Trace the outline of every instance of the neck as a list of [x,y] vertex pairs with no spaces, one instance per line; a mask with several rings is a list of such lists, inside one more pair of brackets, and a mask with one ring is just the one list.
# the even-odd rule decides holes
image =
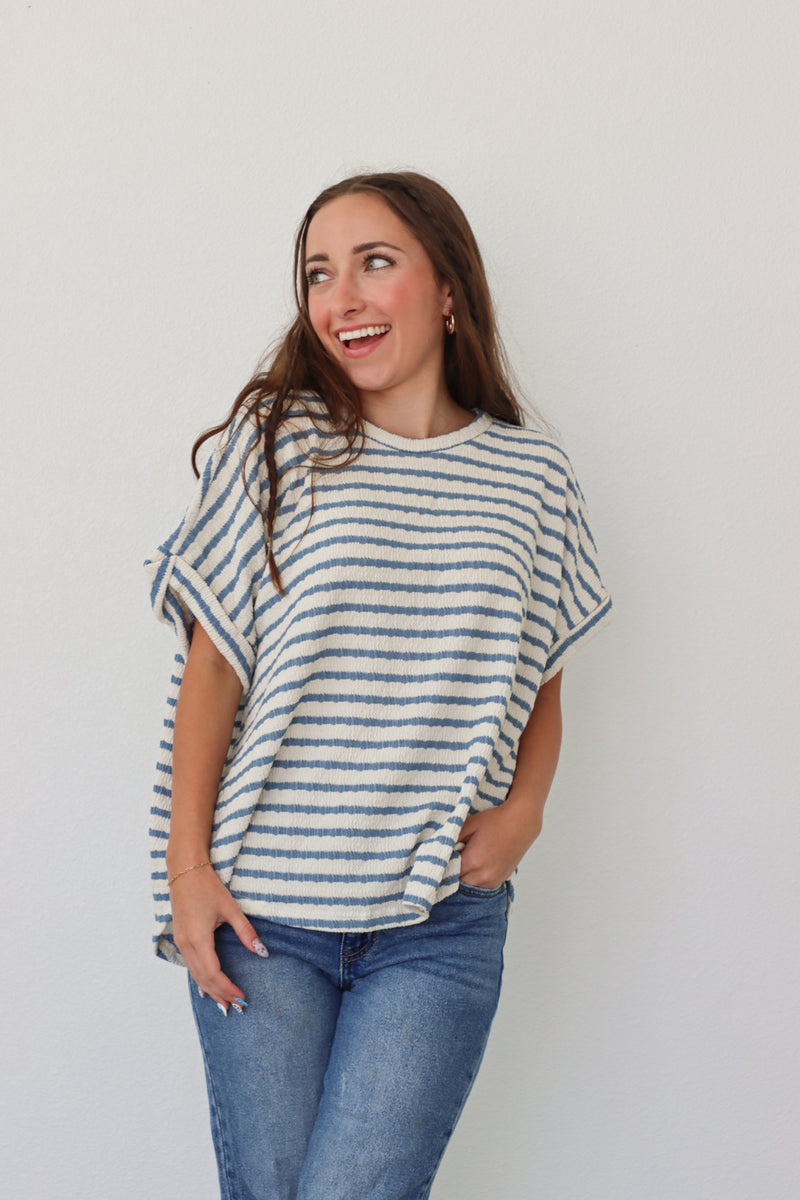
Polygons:
[[474,416],[472,412],[460,406],[448,393],[443,372],[431,394],[426,389],[400,390],[388,390],[375,392],[365,391],[360,392],[362,414],[364,418],[387,431],[403,437],[414,438],[427,438],[439,436],[452,432],[470,423]]

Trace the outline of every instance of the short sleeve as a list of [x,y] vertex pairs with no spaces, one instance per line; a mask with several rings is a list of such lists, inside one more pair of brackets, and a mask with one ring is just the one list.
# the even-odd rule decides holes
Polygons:
[[567,460],[565,484],[563,537],[558,598],[547,661],[542,677],[543,684],[558,673],[573,654],[611,620],[613,613],[611,599],[600,577],[597,547],[590,528],[586,502],[570,465]]
[[259,502],[259,458],[256,428],[248,423],[235,432],[229,431],[207,461],[192,500],[181,523],[144,564],[150,583],[150,600],[157,619],[174,626],[184,657],[188,652],[194,620],[198,618],[216,646],[235,669],[245,691],[250,687],[256,656],[255,597],[267,562],[263,518],[254,501]]

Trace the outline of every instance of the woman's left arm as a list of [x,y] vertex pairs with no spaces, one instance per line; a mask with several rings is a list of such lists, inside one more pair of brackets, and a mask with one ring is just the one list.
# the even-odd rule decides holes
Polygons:
[[560,672],[539,688],[533,708],[519,741],[514,777],[505,800],[497,807],[469,815],[462,826],[460,840],[466,844],[461,853],[461,882],[491,889],[508,879],[541,831],[544,807],[556,770],[561,745],[562,723],[560,693],[562,676]]

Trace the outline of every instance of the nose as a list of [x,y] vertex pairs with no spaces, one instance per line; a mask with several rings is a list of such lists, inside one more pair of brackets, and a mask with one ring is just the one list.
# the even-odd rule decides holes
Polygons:
[[333,306],[336,312],[342,317],[350,316],[364,309],[364,302],[361,296],[356,282],[350,275],[345,272],[337,279],[333,300]]

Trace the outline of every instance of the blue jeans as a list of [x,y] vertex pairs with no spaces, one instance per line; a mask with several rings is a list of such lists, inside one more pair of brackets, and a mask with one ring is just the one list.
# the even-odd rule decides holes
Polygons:
[[215,941],[224,972],[242,989],[249,1006],[242,1015],[230,1010],[227,1017],[190,981],[193,1009],[202,1045],[222,1200],[425,1200],[480,1066],[499,999],[510,894],[508,882],[492,890],[466,885],[434,906],[424,922],[376,931],[340,934],[289,926],[257,918],[250,918],[271,956],[265,960],[246,950],[228,925],[218,928]]

